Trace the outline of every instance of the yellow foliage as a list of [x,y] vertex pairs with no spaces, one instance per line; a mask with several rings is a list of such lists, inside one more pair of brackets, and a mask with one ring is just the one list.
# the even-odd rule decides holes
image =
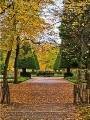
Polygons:
[[74,0],[66,0],[66,2],[64,4],[67,14],[69,12],[74,12],[78,14],[79,14],[83,13],[88,3],[90,6],[90,1],[88,0],[80,1],[82,0],[76,0],[78,1]]
[[41,70],[53,70],[53,66],[56,58],[59,51],[59,49],[54,46],[48,45],[50,44],[46,44],[44,45],[39,47],[37,53],[37,55],[40,67]]
[[[12,61],[14,62],[15,55],[16,49],[16,45],[18,41],[20,45],[24,41],[26,41],[26,39],[29,39],[29,43],[31,44],[30,40],[37,41],[35,38],[39,35],[39,33],[43,32],[44,30],[43,24],[45,24],[47,25],[41,17],[40,19],[39,13],[41,6],[42,3],[45,3],[44,0],[31,0],[27,2],[28,1],[20,0],[11,1],[5,2],[8,0],[3,0],[5,1],[1,1],[0,6],[0,13],[2,13],[2,17],[1,22],[0,20],[2,26],[1,29],[1,42],[0,40],[1,46],[5,45],[2,48],[3,52],[4,50],[8,51],[8,50],[12,49],[12,54],[14,55],[10,56],[14,59],[10,61]],[[16,37],[19,37],[19,40],[17,41]],[[7,52],[6,53],[7,55]],[[6,58],[6,55],[5,56]]]

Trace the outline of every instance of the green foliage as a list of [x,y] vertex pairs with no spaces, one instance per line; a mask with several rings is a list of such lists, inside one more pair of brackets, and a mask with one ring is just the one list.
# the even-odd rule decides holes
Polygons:
[[34,56],[30,57],[27,57],[29,58],[23,59],[18,61],[18,68],[21,68],[19,69],[24,68],[31,69],[35,69],[35,63],[33,57]]
[[54,77],[64,77],[62,73],[58,74],[56,73],[55,72]]
[[[30,79],[30,77],[26,77],[18,76],[18,82],[20,83],[25,81],[29,79]],[[7,83],[13,83],[14,81],[14,77],[8,77],[7,81],[9,82]],[[0,77],[0,82],[2,82],[2,77]]]
[[19,76],[18,78],[18,82],[23,82],[31,78],[27,77],[23,77]]
[[59,68],[60,64],[60,53],[58,53],[58,54],[53,67],[53,70],[60,70],[60,66]]
[[[79,1],[69,1],[69,5],[67,0],[64,2],[65,7],[64,5],[65,8],[63,12],[62,18],[62,22],[59,28],[60,32],[60,34],[59,34],[62,40],[61,49],[61,66],[59,67],[78,67],[78,63],[81,61],[84,67],[85,67],[86,64],[87,66],[87,55],[88,57],[87,50],[88,52],[87,44],[89,40],[90,34],[89,30],[90,26],[89,18],[90,12],[90,2],[83,1],[77,2]],[[82,60],[80,60],[80,56],[82,57]]]
[[35,64],[35,68],[36,70],[40,70],[39,62],[38,61],[37,56],[34,51],[33,56]]
[[3,61],[2,52],[0,50],[0,74],[2,74],[4,67]]
[[78,62],[76,58],[69,58],[69,55],[68,58],[65,58],[62,54],[64,53],[60,54],[62,55],[60,61],[60,67],[63,68],[68,68],[66,67],[73,68],[77,68],[78,66]]
[[54,72],[50,71],[43,71],[39,70],[41,71],[37,71],[37,76],[46,76],[51,77],[49,76],[54,76]]
[[[71,82],[73,83],[77,83],[78,81],[76,77],[74,76],[70,77],[68,77],[64,78]],[[86,83],[86,80],[82,80],[82,83]]]
[[[23,45],[21,48],[23,52],[24,53],[20,53],[18,63],[18,68],[21,68],[19,69],[23,68],[32,69],[36,69],[36,70],[40,69],[39,66],[39,65],[36,54],[34,53],[32,53],[32,51],[30,47],[28,46]],[[20,56],[21,54],[21,58]]]

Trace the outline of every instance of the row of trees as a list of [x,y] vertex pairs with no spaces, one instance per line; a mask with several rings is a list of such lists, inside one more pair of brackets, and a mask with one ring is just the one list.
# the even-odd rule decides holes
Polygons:
[[[60,67],[68,67],[66,68],[78,67],[79,69],[79,74],[78,76],[80,81],[81,79],[81,74],[80,69],[89,67],[90,70],[90,63],[88,62],[88,58],[90,55],[88,47],[88,42],[90,45],[90,1],[84,0],[86,1],[74,0],[66,0],[64,3],[64,8],[63,13],[61,26],[59,27],[60,33],[60,37],[62,38],[61,49],[61,62]],[[90,77],[89,75],[89,79],[90,81]]]
[[[59,67],[60,59],[59,46],[57,46],[54,44],[47,44],[49,43],[39,45],[36,50],[32,49],[31,50],[31,46],[28,42],[27,40],[27,42],[25,41],[24,40],[20,46],[19,54],[18,59],[18,63],[17,68],[20,69],[24,68],[26,69],[37,70],[41,69],[42,70],[57,70],[61,69]],[[1,53],[0,58],[0,71],[1,75],[3,73],[4,65],[4,60],[5,58],[4,53],[1,52],[0,55]],[[14,60],[13,58],[15,57],[11,56],[10,58],[10,62],[8,66],[8,72],[13,72],[13,66]],[[13,53],[12,55],[14,55]]]

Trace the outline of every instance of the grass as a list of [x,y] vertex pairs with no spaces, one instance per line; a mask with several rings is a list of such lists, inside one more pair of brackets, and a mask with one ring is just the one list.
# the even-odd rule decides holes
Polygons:
[[[29,77],[24,77],[18,76],[18,82],[20,83],[25,81],[31,78]],[[14,82],[14,78],[13,77],[9,77],[8,79],[8,83],[13,83]],[[0,83],[2,80],[2,78],[0,78]]]
[[18,78],[18,82],[23,82],[31,78],[29,77],[23,77],[19,76]]
[[[64,78],[71,82],[73,83],[77,83],[78,81],[76,77],[74,76],[70,77],[68,77]],[[25,81],[31,78],[27,77],[24,77],[18,76],[18,82],[20,83]],[[13,83],[14,81],[14,76],[13,78],[12,76],[8,78],[8,82]],[[63,77],[63,74],[59,74],[55,73],[53,77]],[[31,77],[37,77],[37,76],[34,72],[33,74],[32,72]],[[86,80],[82,80],[82,83],[86,83]],[[2,81],[2,77],[0,77],[0,81]]]
[[[73,83],[77,83],[78,81],[76,77],[74,76],[70,77],[68,77],[64,78],[71,82]],[[82,80],[82,83],[86,83],[86,80]]]
[[59,74],[55,73],[54,76],[55,77],[63,77],[64,75],[63,74]]
[[[26,81],[27,80],[31,78],[29,77],[24,77],[18,76],[18,82],[20,83]],[[8,79],[8,83],[13,83],[14,81],[14,76],[9,76]],[[53,77],[63,77],[63,74],[57,74],[55,73]],[[34,73],[31,73],[31,77],[36,77],[38,76]],[[3,77],[1,75],[0,78],[0,83],[2,81]]]

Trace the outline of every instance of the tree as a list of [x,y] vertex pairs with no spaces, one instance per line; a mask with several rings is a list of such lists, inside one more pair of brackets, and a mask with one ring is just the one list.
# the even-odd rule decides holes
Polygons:
[[3,64],[3,60],[2,51],[0,51],[0,72],[1,76],[3,73],[4,65]]
[[33,52],[33,57],[35,64],[35,68],[36,70],[40,70],[39,62],[37,56],[35,52]]
[[56,70],[60,70],[60,53],[58,53],[57,57],[54,64],[53,68],[56,72]]
[[[38,70],[39,69],[39,65],[37,57],[35,53],[36,52],[32,52],[29,42],[25,43],[24,43],[20,50],[18,62],[18,68],[23,70],[24,71],[20,74],[23,76],[29,76],[30,78],[30,73],[28,73],[27,74],[26,69],[30,69],[35,70],[33,69]],[[26,44],[28,45],[25,45]]]
[[79,72],[78,70],[78,73],[79,81],[81,81],[81,73],[80,71],[84,65],[85,64],[82,64],[86,62],[87,54],[86,55],[87,51],[87,45],[89,38],[89,26],[90,28],[89,18],[88,14],[90,14],[89,3],[88,1],[88,3],[85,1],[66,1],[64,4],[65,7],[62,18],[62,23],[60,27],[60,35],[62,38],[62,43],[61,54],[61,58],[64,63],[67,63],[67,66],[74,67],[72,66],[73,64],[76,68],[78,63]]
[[7,48],[6,53],[5,63],[4,66],[3,83],[3,91],[1,103],[3,103],[6,95],[7,103],[11,102],[10,101],[9,92],[9,88],[7,80],[7,73],[8,65],[12,50],[13,48],[13,44],[15,49],[14,51],[16,52],[14,66],[15,77],[14,82],[17,83],[18,83],[17,72],[17,64],[19,51],[20,45],[24,40],[28,39],[29,41],[34,43],[36,40],[36,36],[38,36],[41,31],[42,33],[44,29],[43,25],[45,22],[40,18],[39,14],[41,3],[43,3],[43,0],[39,1],[41,0],[33,1],[35,0],[26,1],[28,0],[11,1],[6,0],[2,1],[1,0],[0,7],[1,5],[0,13],[1,17],[1,21],[0,21],[2,26],[1,27],[1,37],[2,45],[3,47],[3,42]]
[[59,51],[59,47],[55,46],[55,43],[53,46],[51,43],[51,45],[47,43],[48,44],[41,44],[43,45],[39,46],[38,51],[36,51],[39,63],[41,71],[42,70],[53,70],[53,66],[56,58]]

